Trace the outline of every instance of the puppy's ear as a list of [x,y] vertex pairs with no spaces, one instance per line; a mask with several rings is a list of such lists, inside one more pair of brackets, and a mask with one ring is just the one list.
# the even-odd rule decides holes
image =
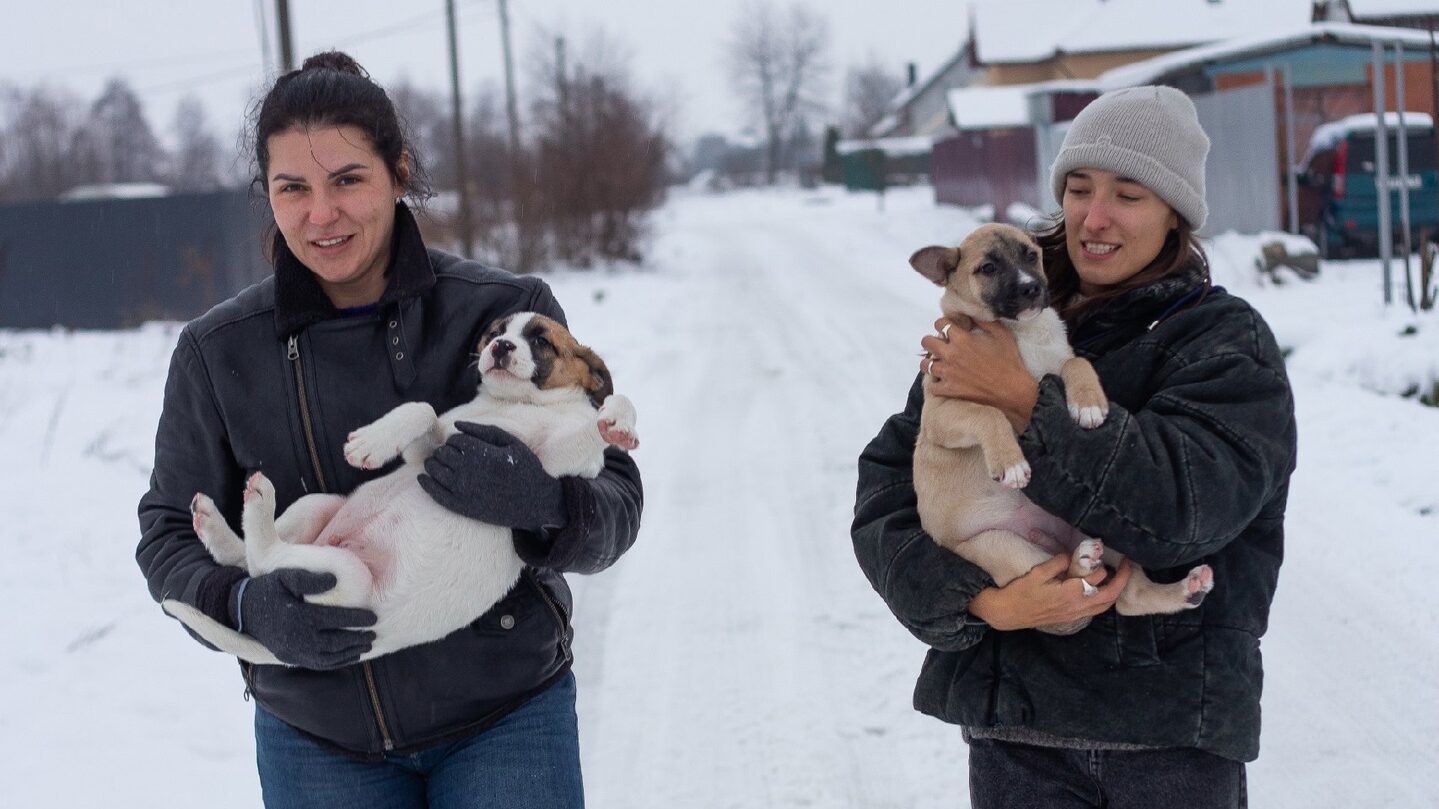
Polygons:
[[614,393],[614,389],[611,375],[603,361],[594,351],[583,345],[577,347],[574,355],[587,365],[590,371],[590,376],[583,387],[589,393],[589,397],[593,405],[598,408],[603,404],[604,400]]
[[960,255],[959,249],[937,246],[928,246],[914,253],[909,260],[913,268],[937,286],[944,286],[949,276],[958,266]]

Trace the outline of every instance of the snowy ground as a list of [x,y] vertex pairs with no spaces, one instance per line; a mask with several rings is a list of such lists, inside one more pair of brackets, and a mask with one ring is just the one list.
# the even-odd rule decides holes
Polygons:
[[[965,748],[956,729],[913,713],[908,700],[924,648],[899,627],[856,569],[848,538],[856,455],[886,417],[900,407],[916,366],[917,341],[934,319],[936,292],[904,262],[918,245],[959,239],[975,222],[963,212],[934,208],[923,191],[891,193],[881,214],[870,196],[794,191],[675,198],[659,215],[649,271],[560,275],[552,281],[578,336],[600,350],[639,409],[647,505],[641,541],[612,571],[575,582],[583,762],[592,807],[964,807]],[[195,644],[151,603],[133,561],[136,501],[147,483],[154,427],[175,326],[157,325],[126,333],[0,332],[0,441],[11,457],[1,473],[0,596],[0,792],[8,806],[237,807],[258,805],[248,704],[234,663]],[[1439,805],[1439,603],[1431,590],[1439,575],[1439,411],[1398,395],[1439,378],[1439,318],[1382,310],[1376,263],[1327,264],[1317,283],[1261,284],[1252,272],[1253,240],[1222,238],[1211,245],[1218,281],[1258,305],[1289,349],[1301,431],[1300,463],[1291,496],[1288,554],[1266,649],[1265,729],[1261,759],[1249,769],[1256,807],[1423,807]]]

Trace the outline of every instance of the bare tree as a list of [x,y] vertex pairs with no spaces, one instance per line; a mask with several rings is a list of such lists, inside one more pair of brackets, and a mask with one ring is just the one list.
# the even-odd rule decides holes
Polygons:
[[83,115],[83,103],[72,96],[41,86],[25,90],[6,88],[0,91],[0,200],[9,201],[52,199],[77,183],[80,175],[67,149],[78,132]]
[[805,116],[822,110],[821,89],[829,70],[826,58],[829,37],[827,20],[803,5],[794,4],[779,12],[771,4],[748,4],[733,26],[727,52],[729,68],[743,102],[762,130],[766,148],[766,180],[773,185],[787,157],[785,146]]
[[210,191],[222,187],[225,183],[222,165],[224,154],[218,138],[210,130],[203,103],[196,96],[186,96],[179,101],[173,126],[177,145],[171,161],[170,182],[175,189],[182,191]]
[[117,77],[107,83],[100,97],[92,104],[84,127],[72,141],[72,157],[84,177],[83,182],[117,183],[122,182],[152,182],[161,178],[166,155],[146,119],[138,97],[125,80]]
[[846,75],[844,127],[847,137],[865,137],[870,128],[887,114],[890,104],[904,86],[899,74],[892,73],[871,57],[866,64],[856,68],[850,68]]
[[434,187],[438,189],[452,189],[456,187],[454,151],[451,122],[448,104],[439,93],[417,87],[404,78],[389,86],[387,91],[407,131],[408,141],[415,153],[411,157],[422,162]]
[[542,81],[531,105],[534,194],[552,252],[559,259],[582,267],[598,259],[639,260],[645,214],[662,202],[668,145],[659,105],[635,91],[628,80],[623,51],[603,36],[592,37],[577,60],[567,56],[562,37],[537,62]]

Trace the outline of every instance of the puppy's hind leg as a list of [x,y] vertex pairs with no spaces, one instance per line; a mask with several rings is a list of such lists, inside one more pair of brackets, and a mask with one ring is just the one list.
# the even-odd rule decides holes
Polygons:
[[289,544],[308,544],[314,542],[329,522],[345,503],[346,499],[343,495],[325,494],[313,494],[302,497],[289,506],[275,521],[276,531],[280,540]]
[[1142,569],[1134,564],[1130,578],[1115,605],[1118,614],[1129,616],[1157,614],[1171,614],[1198,607],[1214,586],[1213,570],[1207,565],[1201,565],[1191,569],[1185,579],[1169,584],[1158,584],[1149,579]]
[[197,535],[215,560],[222,565],[246,567],[246,552],[244,543],[221,514],[211,498],[198,492],[191,501],[192,525]]
[[[348,606],[370,606],[373,602],[373,578],[367,566],[351,551],[334,546],[281,541],[274,517],[275,494],[272,484],[261,474],[257,473],[251,477],[246,491],[243,518],[246,539],[247,557],[252,576],[284,568],[297,568],[336,575],[336,586],[330,590],[306,598],[308,602]],[[321,508],[328,508],[334,501],[320,501],[314,507],[317,514]]]

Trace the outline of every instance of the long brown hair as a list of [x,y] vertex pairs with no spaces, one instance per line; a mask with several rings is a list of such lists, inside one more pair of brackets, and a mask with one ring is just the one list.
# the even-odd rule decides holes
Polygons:
[[1192,228],[1183,216],[1176,214],[1177,226],[1167,234],[1164,244],[1154,260],[1139,272],[1122,282],[1097,294],[1085,297],[1079,295],[1080,279],[1068,252],[1064,219],[1061,212],[1055,218],[1052,227],[1037,231],[1036,239],[1042,250],[1051,300],[1065,322],[1072,328],[1095,306],[1131,290],[1145,286],[1196,263],[1208,274],[1209,261]]

